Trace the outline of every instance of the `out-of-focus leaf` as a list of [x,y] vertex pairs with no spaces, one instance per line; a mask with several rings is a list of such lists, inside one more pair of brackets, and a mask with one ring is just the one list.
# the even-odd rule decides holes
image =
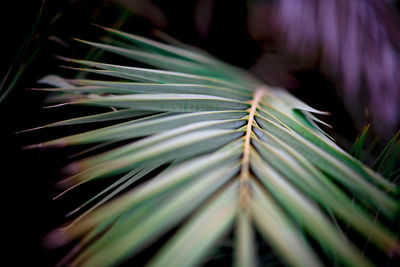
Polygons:
[[[106,181],[110,176],[122,175],[70,213],[77,217],[68,224],[48,235],[48,244],[55,246],[80,238],[78,248],[65,263],[87,266],[107,266],[119,264],[138,254],[174,229],[174,233],[148,263],[151,266],[190,266],[202,263],[220,238],[233,229],[235,264],[239,266],[255,266],[258,261],[256,236],[259,232],[266,243],[283,262],[295,266],[322,266],[322,261],[316,251],[321,251],[341,265],[371,266],[370,257],[363,257],[355,241],[340,226],[347,223],[359,236],[387,254],[398,252],[400,248],[396,231],[388,227],[397,214],[399,206],[393,197],[397,190],[392,183],[344,151],[319,128],[317,115],[326,113],[313,109],[282,89],[262,85],[249,74],[228,65],[206,54],[190,50],[185,46],[175,47],[137,36],[106,28],[111,33],[122,39],[107,45],[84,41],[89,44],[167,70],[155,70],[73,59],[64,60],[98,69],[84,69],[89,72],[116,78],[115,80],[63,79],[60,88],[49,88],[44,90],[61,93],[50,98],[53,103],[115,107],[119,110],[49,124],[41,128],[123,119],[129,121],[44,142],[29,147],[55,147],[96,143],[107,144],[106,148],[119,141],[126,140],[123,145],[116,144],[110,149],[73,162],[64,169],[68,176],[58,184],[65,188],[65,197],[80,184],[101,178]],[[392,173],[392,161],[385,160],[385,170]],[[383,212],[382,221],[375,221],[375,212]],[[356,151],[360,153],[363,141],[359,141]],[[158,175],[152,175],[160,166],[164,166]]]

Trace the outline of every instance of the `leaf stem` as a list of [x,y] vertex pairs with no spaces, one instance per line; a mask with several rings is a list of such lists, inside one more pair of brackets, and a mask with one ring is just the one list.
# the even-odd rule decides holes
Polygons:
[[240,181],[239,194],[239,208],[246,208],[249,204],[250,197],[249,182],[250,172],[249,168],[250,164],[250,154],[251,144],[252,128],[254,121],[254,117],[258,106],[261,100],[267,92],[267,87],[261,85],[255,92],[251,101],[251,105],[249,109],[248,121],[246,127],[246,133],[244,139],[243,155],[241,164],[242,166],[241,171],[239,177]]

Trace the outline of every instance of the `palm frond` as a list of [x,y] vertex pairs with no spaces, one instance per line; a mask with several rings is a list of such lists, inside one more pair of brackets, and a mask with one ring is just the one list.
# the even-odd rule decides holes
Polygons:
[[[113,125],[44,142],[29,147],[59,147],[77,145],[125,142],[106,151],[71,163],[64,170],[70,175],[58,184],[68,191],[81,184],[118,175],[122,176],[71,213],[75,214],[75,219],[51,233],[46,240],[55,247],[79,238],[79,249],[68,259],[69,263],[85,266],[104,266],[117,265],[136,255],[174,229],[173,235],[147,264],[151,266],[190,266],[200,263],[218,241],[233,230],[235,255],[234,260],[238,266],[254,266],[257,261],[257,244],[255,236],[258,232],[284,263],[295,266],[321,266],[323,262],[318,247],[327,254],[325,258],[336,259],[345,264],[357,266],[369,266],[373,263],[362,255],[358,244],[345,236],[340,227],[346,224],[387,254],[399,253],[400,247],[397,236],[385,223],[393,221],[398,211],[398,204],[393,197],[397,191],[393,184],[341,149],[317,126],[319,120],[313,114],[322,114],[279,88],[272,88],[259,82],[247,72],[219,61],[206,53],[176,47],[112,29],[103,28],[120,39],[115,43],[127,42],[125,47],[82,41],[89,45],[166,70],[160,70],[123,66],[84,60],[61,58],[69,63],[87,66],[83,71],[108,76],[107,80],[75,79],[60,79],[57,83],[62,88],[48,88],[43,90],[61,92],[48,98],[51,103],[113,107],[114,111],[52,123],[42,128],[126,119]],[[380,211],[385,220],[376,222],[373,215]],[[169,166],[153,177],[152,173],[161,166]],[[137,186],[131,185],[140,180],[145,180]],[[120,78],[110,82],[110,77]],[[54,85],[54,77],[49,81]]]

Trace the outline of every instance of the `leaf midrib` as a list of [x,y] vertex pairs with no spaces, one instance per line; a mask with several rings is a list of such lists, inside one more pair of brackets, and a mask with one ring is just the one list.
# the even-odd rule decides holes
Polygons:
[[250,189],[249,185],[250,175],[250,159],[251,143],[252,129],[256,112],[260,102],[265,95],[268,91],[268,87],[262,86],[257,89],[254,93],[249,110],[249,113],[246,128],[246,133],[244,139],[243,154],[241,164],[241,171],[239,175],[240,184],[239,191],[239,207],[244,208],[248,207],[250,202]]

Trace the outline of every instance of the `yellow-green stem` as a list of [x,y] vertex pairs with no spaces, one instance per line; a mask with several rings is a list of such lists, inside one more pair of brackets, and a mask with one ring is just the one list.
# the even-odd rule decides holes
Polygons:
[[248,121],[246,127],[246,133],[244,138],[244,142],[242,162],[242,166],[241,171],[239,177],[240,181],[239,196],[239,204],[242,209],[248,206],[250,198],[249,180],[250,178],[250,154],[251,142],[252,128],[254,121],[254,117],[258,106],[260,102],[263,97],[267,92],[267,88],[263,86],[258,88],[255,92],[249,110]]

